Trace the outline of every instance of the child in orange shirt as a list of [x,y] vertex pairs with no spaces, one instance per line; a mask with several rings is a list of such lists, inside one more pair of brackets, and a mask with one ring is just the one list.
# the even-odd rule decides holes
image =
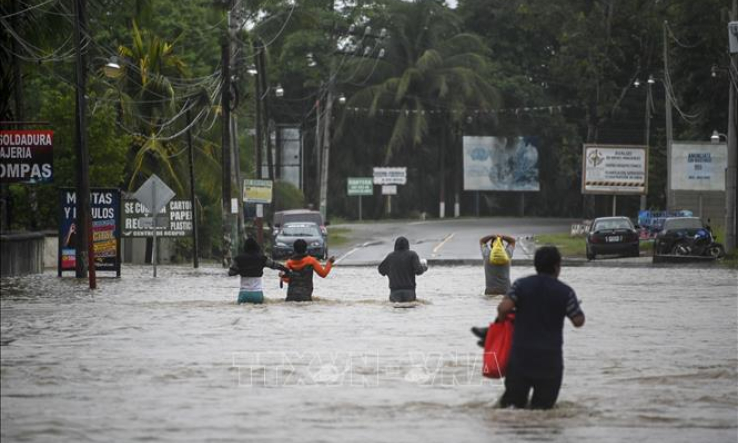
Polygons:
[[294,248],[295,254],[284,264],[289,270],[289,278],[283,276],[283,280],[289,284],[287,294],[286,301],[312,301],[313,283],[313,272],[317,273],[321,277],[325,278],[329,273],[336,258],[332,256],[328,259],[325,268],[313,257],[306,254],[307,248],[306,240],[299,239],[294,242]]

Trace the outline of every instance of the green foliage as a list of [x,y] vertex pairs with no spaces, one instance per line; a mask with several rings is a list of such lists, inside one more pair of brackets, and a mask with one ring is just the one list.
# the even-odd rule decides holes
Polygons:
[[[315,139],[316,116],[324,117],[328,84],[349,99],[344,107],[335,103],[329,184],[330,214],[356,217],[356,201],[343,193],[347,176],[371,176],[371,167],[388,164],[408,166],[408,182],[392,200],[396,215],[434,211],[444,188],[447,208],[460,183],[460,135],[538,135],[541,192],[526,194],[526,214],[580,216],[587,205],[580,194],[581,143],[650,144],[648,204],[663,208],[666,167],[663,44],[666,35],[670,89],[684,115],[674,112],[674,139],[705,140],[714,129],[726,133],[728,78],[725,24],[729,17],[725,0],[646,2],[639,0],[604,1],[462,0],[454,12],[437,0],[333,2],[322,0],[248,0],[237,4],[253,26],[237,31],[234,71],[241,166],[246,176],[254,176],[253,138],[246,130],[254,127],[254,79],[244,73],[254,56],[252,42],[258,39],[265,44],[269,84],[282,83],[286,93],[282,100],[267,96],[271,121],[303,127],[306,193],[312,197],[317,189]],[[219,103],[220,43],[226,32],[226,2],[184,2],[176,0],[104,0],[89,3],[89,138],[92,185],[134,188],[151,173],[160,174],[180,195],[190,195],[183,105],[193,99],[192,116],[203,110],[209,117],[193,126],[196,187],[204,255],[218,251],[220,240],[220,134]],[[29,46],[14,45],[11,32],[0,34],[0,114],[5,120],[15,118],[14,87],[22,87],[23,119],[52,122],[55,132],[55,185],[74,186],[73,59],[70,55],[70,2],[42,3],[22,15],[11,15],[11,2],[1,2],[0,13]],[[38,218],[45,227],[54,225],[56,197],[55,187],[12,185],[15,227],[31,226],[28,205],[34,197],[39,203]],[[380,45],[378,38],[347,33],[350,25],[390,30],[381,45],[387,53],[383,59],[340,53],[347,43]],[[658,80],[651,90],[654,102],[649,139],[644,141],[646,87],[632,88],[635,77],[643,84],[650,73]],[[123,55],[125,72],[119,83],[94,75],[112,54]],[[502,213],[517,206],[517,194],[482,193],[488,211]],[[304,207],[304,196],[277,183],[274,200],[285,207]],[[382,216],[382,196],[364,198],[364,217]],[[554,106],[552,112],[486,113],[477,111]],[[474,211],[473,194],[460,191],[463,213]],[[637,198],[618,198],[618,206],[632,212],[638,206]],[[16,86],[12,68],[21,67],[22,84]],[[312,53],[315,66],[308,66],[307,54]],[[711,77],[711,66],[718,65],[717,77]]]
[[274,182],[274,187],[273,191],[274,195],[274,212],[278,211],[303,208],[305,204],[305,199],[303,193],[296,187],[290,183],[278,180]]

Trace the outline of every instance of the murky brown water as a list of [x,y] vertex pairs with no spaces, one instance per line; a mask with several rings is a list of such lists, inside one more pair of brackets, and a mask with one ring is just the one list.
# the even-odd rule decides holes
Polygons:
[[[387,302],[386,282],[371,268],[337,267],[327,280],[316,279],[317,303],[283,304],[275,273],[264,278],[269,302],[261,306],[235,306],[237,280],[226,278],[222,269],[159,268],[159,278],[151,279],[151,268],[124,267],[122,279],[103,279],[92,297],[83,282],[51,275],[2,280],[1,412],[3,441],[65,440],[70,441],[185,441],[224,440],[285,441],[511,441],[594,441],[735,442],[738,437],[738,296],[736,272],[722,269],[608,268],[567,268],[561,278],[578,290],[588,322],[580,331],[566,325],[565,340],[566,371],[558,408],[544,412],[497,410],[492,406],[503,390],[500,382],[481,378],[478,349],[468,327],[489,322],[498,300],[481,296],[482,270],[475,267],[433,268],[418,281],[422,302],[412,309],[396,308]],[[513,278],[532,272],[531,268],[514,268]]]

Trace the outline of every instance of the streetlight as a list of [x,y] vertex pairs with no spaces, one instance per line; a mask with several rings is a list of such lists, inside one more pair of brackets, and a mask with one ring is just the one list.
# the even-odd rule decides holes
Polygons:
[[281,84],[277,84],[277,85],[275,89],[275,93],[276,97],[283,97],[284,93],[284,89],[282,88]]
[[722,133],[720,133],[716,130],[714,130],[710,138],[711,142],[714,144],[720,143],[720,137],[724,137],[727,142],[727,135]]
[[103,71],[106,77],[110,78],[115,79],[119,78],[122,74],[122,69],[118,62],[118,57],[112,56],[107,64],[103,67]]

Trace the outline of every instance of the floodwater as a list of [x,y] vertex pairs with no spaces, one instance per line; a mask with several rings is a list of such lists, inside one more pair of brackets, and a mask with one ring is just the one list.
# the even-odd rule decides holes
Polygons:
[[[387,283],[371,268],[337,266],[326,280],[316,279],[316,303],[284,304],[275,272],[267,270],[265,281],[268,304],[235,306],[238,279],[225,277],[223,269],[161,267],[155,280],[149,267],[124,267],[121,279],[100,279],[99,290],[90,293],[82,282],[52,274],[2,281],[1,411],[3,441],[307,441],[340,442],[352,441],[431,442],[466,441],[594,441],[735,442],[738,437],[738,296],[736,271],[713,268],[564,268],[561,278],[575,288],[588,318],[582,329],[565,326],[565,377],[557,408],[550,411],[499,410],[493,405],[504,389],[500,381],[481,378],[480,350],[468,328],[489,322],[499,299],[482,296],[483,271],[477,267],[434,267],[418,279],[420,302],[412,307],[394,307],[387,300]],[[515,267],[513,279],[532,272],[531,268]]]

